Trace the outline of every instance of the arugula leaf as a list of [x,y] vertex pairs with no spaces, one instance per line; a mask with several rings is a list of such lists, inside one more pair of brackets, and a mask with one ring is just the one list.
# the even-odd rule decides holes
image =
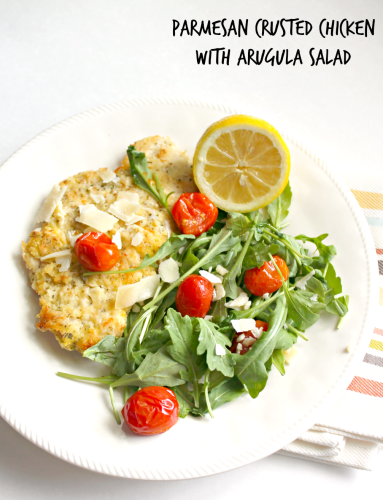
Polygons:
[[170,337],[168,331],[164,329],[152,329],[147,335],[144,339],[139,349],[133,352],[133,355],[138,365],[142,362],[144,356],[146,356],[150,353],[154,354],[162,347],[169,343]]
[[242,250],[242,245],[240,241],[231,248],[225,253],[222,253],[216,256],[204,265],[201,267],[206,270],[207,270],[211,267],[215,268],[219,265],[223,266],[224,268],[229,269],[234,263],[235,259],[240,251]]
[[[207,365],[211,371],[215,370],[219,371],[224,375],[231,378],[234,374],[234,370],[233,367],[235,363],[231,354],[225,347],[231,345],[230,340],[224,335],[218,331],[218,327],[213,323],[198,317],[198,320],[200,331],[198,338],[197,354],[202,355],[206,350],[207,356],[206,354]],[[216,350],[217,345],[221,346],[225,350],[225,355],[217,355]]]
[[164,206],[170,215],[172,215],[169,209],[167,201],[170,194],[166,196],[161,185],[157,174],[149,169],[145,153],[136,151],[134,146],[129,146],[127,151],[132,175],[135,184],[146,191],[154,197],[160,204]]
[[234,299],[238,296],[238,288],[236,280],[242,269],[242,264],[251,242],[254,234],[254,230],[250,230],[247,240],[244,245],[239,255],[236,259],[229,272],[224,276],[223,283],[227,297]]
[[197,264],[198,264],[199,260],[193,253],[191,249],[189,248],[186,252],[182,262],[181,271],[182,274],[186,273],[190,269]]
[[279,249],[279,245],[275,243],[266,246],[263,242],[259,242],[253,246],[249,248],[243,263],[243,269],[249,270],[247,269],[260,268],[263,264],[263,263],[269,260],[269,254],[273,255],[277,253]]
[[289,316],[294,322],[298,329],[304,331],[318,321],[320,315],[313,311],[317,307],[315,302],[305,299],[299,292],[295,291],[289,291],[285,285],[284,286],[285,294],[287,302]]
[[176,290],[172,290],[164,299],[160,304],[157,309],[154,317],[153,318],[151,325],[154,327],[161,321],[166,313],[167,309],[171,307],[174,303],[175,302]]
[[187,384],[179,386],[172,388],[172,389],[176,396],[177,400],[179,404],[179,417],[184,418],[193,410],[194,406],[194,400],[193,395],[187,388]]
[[231,229],[234,237],[243,235],[248,229],[250,224],[251,224],[249,220],[245,215],[238,213],[228,213],[228,219],[226,225],[227,228]]
[[97,362],[113,367],[119,355],[124,351],[125,347],[126,340],[124,337],[118,338],[112,335],[107,335],[96,344],[84,351],[83,356]]
[[[236,376],[226,380],[221,384],[213,389],[209,394],[209,398],[210,404],[212,409],[216,409],[224,404],[232,401],[240,396],[246,392],[246,391],[242,383]],[[204,396],[201,405],[201,410],[203,413],[207,413],[207,408],[206,399]]]
[[118,377],[122,377],[123,375],[127,373],[131,373],[134,369],[132,364],[128,362],[125,351],[121,352],[117,358],[113,368],[112,373],[116,374]]
[[328,234],[323,234],[319,236],[312,238],[304,235],[300,235],[295,238],[304,242],[308,241],[315,244],[319,253],[319,257],[312,257],[312,267],[319,268],[325,268],[326,264],[330,263],[333,258],[336,254],[336,249],[334,245],[325,245],[322,241],[328,237]]
[[291,332],[284,328],[281,328],[281,329],[278,334],[277,340],[275,345],[275,349],[277,350],[281,349],[286,350],[292,347],[297,341],[297,335]]
[[272,355],[272,362],[276,367],[283,377],[284,374],[285,376],[285,358],[282,349],[275,349]]
[[[238,236],[234,237],[231,231],[225,227],[221,231],[221,232],[213,235],[210,243],[208,251],[206,255],[209,253],[209,259],[204,262],[204,265],[209,265],[217,255],[230,251],[240,240]],[[227,238],[226,235],[230,235]]]
[[184,384],[184,380],[180,377],[180,373],[184,368],[184,366],[173,359],[168,355],[166,347],[161,347],[155,354],[149,353],[135,372],[131,374],[126,374],[111,384],[112,387],[127,386],[132,386],[145,387],[154,385],[155,386],[163,386],[172,387]]
[[198,340],[198,333],[196,327],[198,323],[194,318],[193,320],[188,316],[183,317],[173,309],[169,309],[165,318],[165,327],[169,333],[172,341],[172,345],[166,348],[171,357],[186,367],[186,371],[181,372],[181,378],[193,384],[193,393],[195,401],[195,405],[198,409],[199,403],[199,387],[198,382],[207,369],[206,363],[203,357],[197,354]]
[[277,198],[267,206],[267,210],[270,217],[273,225],[278,229],[280,228],[283,221],[285,220],[289,213],[289,208],[291,203],[292,195],[290,184],[288,183],[283,191],[279,197]]
[[327,268],[327,271],[325,275],[325,279],[329,288],[331,289],[333,296],[342,293],[342,287],[341,278],[336,275],[336,272],[333,265],[329,264]]
[[276,244],[278,244],[279,248],[274,254],[278,255],[281,258],[285,261],[289,269],[289,277],[291,278],[295,277],[298,271],[298,265],[296,260],[293,254],[282,242],[276,241]]
[[347,295],[337,298],[333,297],[342,292],[342,287],[341,278],[337,276],[334,268],[332,264],[329,264],[325,275],[325,279],[329,288],[331,292],[331,297],[326,306],[326,311],[332,314],[334,314],[342,318],[347,314],[348,310],[349,296]]
[[303,290],[297,289],[299,290],[294,290],[294,294],[300,297],[302,303],[304,303],[312,312],[319,313],[326,307],[325,303],[319,300],[315,301],[316,300],[312,301],[311,298],[314,294],[311,291],[307,290]]
[[237,377],[233,377],[222,384],[218,387],[214,388],[209,395],[209,397],[212,409],[216,409],[220,406],[237,398],[246,392],[246,391],[242,383]]
[[322,282],[314,276],[312,276],[306,283],[306,290],[310,292],[315,295],[315,294],[318,295],[318,300],[322,302],[326,301],[325,300],[326,291],[324,286]]
[[235,369],[235,374],[246,387],[251,397],[256,398],[266,385],[268,377],[266,365],[273,353],[279,332],[285,322],[287,313],[286,300],[283,295],[278,297],[274,311],[270,314],[269,321],[269,327],[246,354],[242,355],[234,354],[233,356],[236,362]]

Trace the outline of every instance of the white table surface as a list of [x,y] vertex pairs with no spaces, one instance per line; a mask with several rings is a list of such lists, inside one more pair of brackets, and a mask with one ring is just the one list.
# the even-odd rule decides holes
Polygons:
[[[319,2],[300,0],[247,1],[211,0],[139,0],[1,0],[0,5],[0,164],[19,147],[46,128],[74,114],[107,103],[133,98],[171,96],[226,103],[244,112],[264,118],[280,129],[288,130],[321,155],[339,174],[362,170],[371,176],[382,172],[381,149],[382,86],[383,4],[382,0],[323,0]],[[195,498],[201,494],[213,500],[262,494],[274,499],[283,494],[285,498],[335,498],[338,493],[353,498],[376,494],[381,488],[383,456],[372,473],[277,456],[273,456],[231,472],[202,479],[165,483],[136,481],[104,476],[81,469],[64,462],[35,447],[0,419],[0,498],[19,500],[120,498],[124,495],[131,499]],[[313,33],[306,37],[265,38],[260,40],[252,34],[245,38],[197,37],[172,38],[172,19],[224,19],[248,18],[250,23],[259,18],[272,20],[297,17],[309,20],[315,27],[320,19],[376,19],[375,37],[323,38]],[[290,52],[300,48],[305,62],[303,66],[236,66],[234,59],[230,66],[196,66],[195,48],[231,47],[233,57],[240,49],[289,48]],[[308,53],[310,47],[348,50],[353,56],[348,65],[310,67]]]

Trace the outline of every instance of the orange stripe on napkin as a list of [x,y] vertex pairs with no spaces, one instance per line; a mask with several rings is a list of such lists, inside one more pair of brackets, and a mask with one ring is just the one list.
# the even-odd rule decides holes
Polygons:
[[351,189],[352,193],[353,193],[361,208],[370,209],[376,209],[383,210],[383,194],[371,192],[355,190]]
[[383,330],[376,327],[375,326],[374,331],[373,333],[379,335],[383,336]]
[[383,351],[383,342],[372,339],[370,342],[369,347],[370,348],[378,350]]
[[377,247],[376,252],[378,255],[383,255],[383,249],[378,249]]
[[352,381],[348,388],[348,390],[359,393],[373,396],[378,397],[383,397],[383,383],[360,377],[356,376]]

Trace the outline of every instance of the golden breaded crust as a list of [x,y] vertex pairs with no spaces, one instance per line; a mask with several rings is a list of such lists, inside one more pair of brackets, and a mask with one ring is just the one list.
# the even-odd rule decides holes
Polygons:
[[[120,191],[139,193],[141,207],[137,214],[143,217],[142,221],[130,226],[119,220],[108,234],[110,238],[120,229],[122,245],[119,261],[113,269],[128,269],[138,266],[146,254],[153,255],[168,238],[168,229],[177,230],[172,217],[145,191],[135,186],[129,170],[129,162],[126,156],[117,172],[118,181],[104,182],[97,171],[82,172],[60,183],[60,187],[68,186],[60,204],[56,208],[49,222],[31,233],[28,242],[22,244],[23,257],[29,270],[32,287],[40,296],[41,310],[37,327],[43,331],[51,330],[63,348],[82,352],[107,335],[121,336],[125,326],[128,309],[115,309],[115,298],[119,286],[137,282],[143,277],[153,275],[156,271],[151,267],[132,273],[109,275],[101,274],[88,277],[83,276],[84,270],[78,261],[70,244],[69,233],[80,234],[91,230],[75,220],[79,215],[79,205],[94,204],[101,210],[107,212],[110,205],[115,202]],[[176,192],[168,199],[171,208],[181,193],[197,191],[193,180],[191,162],[186,153],[182,152],[167,138],[156,136],[144,139],[135,143],[136,150],[145,152],[150,168],[157,172],[165,193]],[[70,248],[72,253],[70,269],[61,273],[55,260],[40,261],[42,256]],[[131,246],[131,240],[138,230],[144,237],[139,246]],[[90,194],[103,195],[105,200],[96,204]]]

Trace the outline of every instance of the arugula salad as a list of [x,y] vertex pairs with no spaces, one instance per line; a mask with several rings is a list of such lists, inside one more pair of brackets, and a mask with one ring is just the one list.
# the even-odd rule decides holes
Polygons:
[[[161,421],[153,433],[162,432],[172,426],[178,417],[214,415],[214,410],[246,393],[255,399],[266,386],[270,370],[277,369],[281,375],[285,375],[285,356],[299,338],[308,341],[307,330],[318,321],[323,311],[336,316],[340,327],[348,310],[348,296],[342,293],[342,283],[332,264],[336,251],[334,246],[326,243],[327,234],[291,236],[285,232],[292,196],[290,184],[286,185],[282,193],[266,207],[249,213],[228,212],[217,208],[201,193],[183,194],[171,212],[168,205],[169,194],[165,194],[157,176],[148,168],[145,154],[130,147],[128,153],[132,176],[136,185],[150,193],[175,219],[182,234],[172,234],[153,256],[147,255],[137,268],[104,272],[111,273],[129,273],[151,266],[160,272],[161,268],[171,270],[169,279],[161,279],[153,295],[140,307],[130,309],[123,335],[119,338],[109,335],[83,353],[84,357],[110,367],[110,375],[95,378],[59,373],[60,377],[103,384],[109,389],[111,404],[116,420],[120,424],[120,413],[113,394],[117,388],[124,388],[124,403],[131,401],[129,408],[124,407],[123,414],[128,424],[128,411],[135,411],[136,423],[130,426],[135,432],[144,427],[138,415],[141,401],[132,399],[136,394],[146,394],[141,405],[153,403],[153,388],[163,392],[168,405],[162,406],[157,416]],[[305,245],[308,241],[316,247],[312,255]]]

